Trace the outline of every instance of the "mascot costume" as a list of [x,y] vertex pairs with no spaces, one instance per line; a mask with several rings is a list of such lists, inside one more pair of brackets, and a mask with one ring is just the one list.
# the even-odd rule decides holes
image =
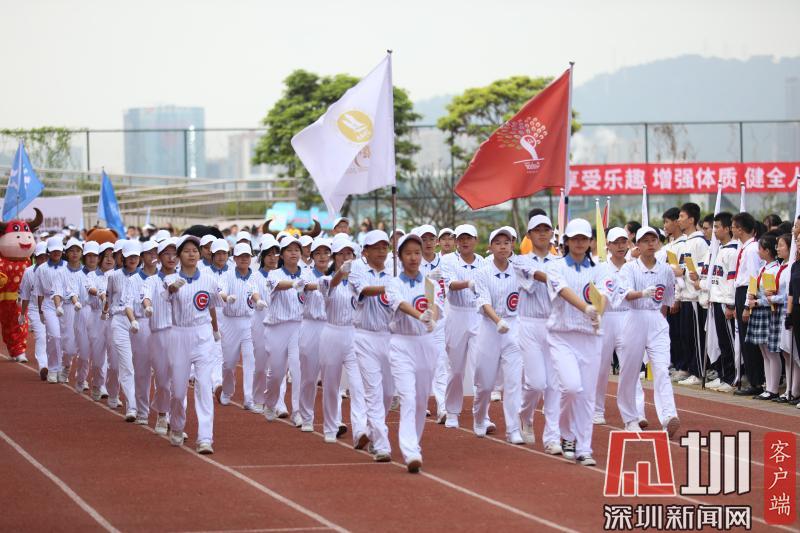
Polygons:
[[27,321],[18,303],[18,292],[24,271],[30,264],[30,258],[34,251],[35,241],[33,233],[37,230],[43,219],[43,215],[39,209],[34,208],[35,216],[33,220],[11,220],[7,222],[0,222],[0,324],[2,328],[2,336],[8,350],[9,355],[16,361],[26,353],[28,330]]

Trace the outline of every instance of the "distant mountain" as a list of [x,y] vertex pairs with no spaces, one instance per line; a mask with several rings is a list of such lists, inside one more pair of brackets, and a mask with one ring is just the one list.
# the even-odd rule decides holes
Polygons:
[[[778,59],[766,56],[756,56],[745,61],[687,55],[624,68],[612,73],[599,75],[574,88],[574,107],[580,113],[581,122],[630,122],[800,119],[800,57]],[[415,110],[423,116],[419,124],[433,124],[446,113],[445,108],[454,95],[442,95],[415,102]]]

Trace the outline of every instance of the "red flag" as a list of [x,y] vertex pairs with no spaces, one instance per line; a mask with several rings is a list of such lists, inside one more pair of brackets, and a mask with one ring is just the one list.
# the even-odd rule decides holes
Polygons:
[[473,209],[499,204],[511,199],[529,196],[548,187],[564,187],[567,174],[568,151],[570,132],[570,82],[571,70],[568,69],[562,76],[555,80],[522,107],[519,112],[494,132],[479,148],[466,171],[455,187],[455,192]]
[[606,203],[603,212],[602,217],[603,227],[604,229],[608,229],[610,210],[610,197],[607,197]]

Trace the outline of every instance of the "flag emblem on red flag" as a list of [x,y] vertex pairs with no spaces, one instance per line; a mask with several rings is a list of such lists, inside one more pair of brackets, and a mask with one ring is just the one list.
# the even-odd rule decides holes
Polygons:
[[525,197],[549,187],[564,187],[566,183],[571,116],[570,105],[570,81],[571,71],[567,70],[563,75],[551,83],[525,104],[521,110],[492,134],[479,148],[466,171],[455,187],[455,191],[473,209],[494,205],[516,198]]

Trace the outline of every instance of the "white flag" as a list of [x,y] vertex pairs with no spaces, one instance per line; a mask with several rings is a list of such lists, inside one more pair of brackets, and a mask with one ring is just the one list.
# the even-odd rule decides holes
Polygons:
[[314,181],[330,213],[337,213],[349,194],[363,194],[386,186],[395,185],[395,164],[393,99],[391,69],[391,55],[387,55],[385,59],[355,86],[351,88],[315,122],[294,136],[291,141],[292,146]]
[[740,202],[740,212],[746,212],[746,190],[745,183],[743,182],[741,183]]
[[649,216],[647,202],[647,192],[646,187],[643,187],[642,202],[642,227],[649,227]]
[[[795,219],[791,222],[796,223],[797,219],[800,218],[800,173],[795,175],[795,179],[797,186],[795,206]],[[797,248],[796,239],[793,238],[791,242],[790,254],[788,260],[788,265],[792,265],[794,263],[797,252]]]
[[[709,303],[709,307],[707,315],[706,332],[706,349],[709,359],[712,364],[718,360],[721,354],[721,350],[719,345],[714,314],[715,310],[713,303]],[[708,264],[709,272],[709,276],[713,275],[712,270],[719,250],[720,244],[715,232],[712,232],[712,238],[709,250],[709,259]],[[721,210],[722,188],[721,183],[718,183],[718,187],[714,211],[714,216],[718,215]]]

